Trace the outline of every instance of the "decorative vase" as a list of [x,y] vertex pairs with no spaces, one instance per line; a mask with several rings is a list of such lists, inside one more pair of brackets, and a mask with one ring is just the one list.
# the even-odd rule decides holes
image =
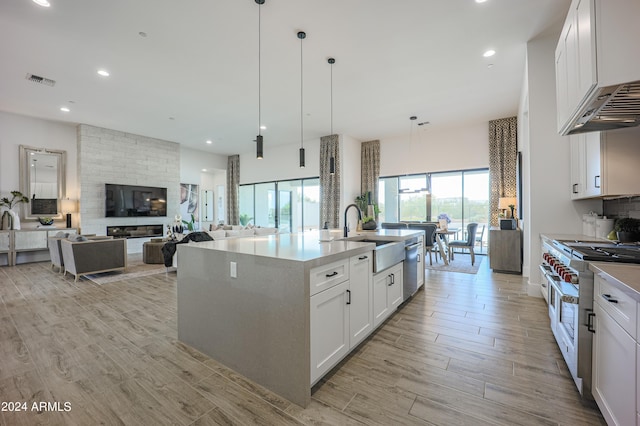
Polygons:
[[640,241],[640,233],[636,232],[628,232],[618,231],[617,234],[617,238],[619,242],[624,243],[632,243]]
[[365,230],[374,230],[377,228],[377,224],[375,220],[371,220],[367,222],[364,222],[362,225],[362,229]]
[[0,229],[13,230],[20,230],[20,220],[18,214],[11,210],[7,209],[2,213],[2,217]]
[[10,215],[8,210],[3,210],[0,225],[0,229],[4,229],[8,230],[12,229],[13,224],[12,223],[12,216]]

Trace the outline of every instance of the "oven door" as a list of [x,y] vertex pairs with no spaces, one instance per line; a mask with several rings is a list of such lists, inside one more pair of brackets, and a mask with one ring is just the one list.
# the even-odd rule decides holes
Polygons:
[[[570,284],[566,284],[561,282],[553,282],[552,289],[554,304],[553,311],[554,317],[552,320],[552,331],[568,367],[574,379],[578,377],[578,328],[579,324],[578,319],[579,312],[578,297],[571,291],[563,291],[569,289]],[[552,311],[550,303],[550,316]]]

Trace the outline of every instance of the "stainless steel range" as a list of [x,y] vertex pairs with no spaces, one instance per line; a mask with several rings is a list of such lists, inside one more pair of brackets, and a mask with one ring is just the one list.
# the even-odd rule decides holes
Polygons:
[[577,387],[584,398],[593,399],[591,392],[591,369],[593,298],[593,274],[588,267],[589,262],[611,262],[640,263],[640,245],[621,245],[602,241],[550,240],[543,239],[543,258],[540,267],[544,278],[547,292],[544,296],[549,305],[550,326]]

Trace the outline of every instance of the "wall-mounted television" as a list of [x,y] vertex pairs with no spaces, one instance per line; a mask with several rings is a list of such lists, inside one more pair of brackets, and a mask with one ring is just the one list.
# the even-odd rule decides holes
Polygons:
[[105,217],[125,217],[148,216],[155,216],[159,217],[166,216],[167,192],[166,188],[143,186],[109,184],[105,184]]

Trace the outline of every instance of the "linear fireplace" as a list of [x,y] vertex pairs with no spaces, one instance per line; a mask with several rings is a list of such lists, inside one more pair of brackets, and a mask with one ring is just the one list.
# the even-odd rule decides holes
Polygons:
[[163,237],[163,225],[133,225],[131,226],[107,226],[106,236],[112,236],[115,238],[133,238],[156,237]]

